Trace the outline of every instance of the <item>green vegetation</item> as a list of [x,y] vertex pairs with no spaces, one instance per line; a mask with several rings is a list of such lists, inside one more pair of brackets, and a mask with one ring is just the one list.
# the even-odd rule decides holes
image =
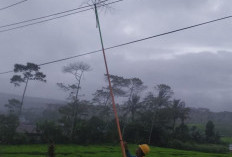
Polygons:
[[215,129],[219,131],[221,135],[226,136],[232,136],[232,124],[228,123],[215,123]]
[[223,137],[222,136],[221,141],[227,144],[232,144],[232,137]]
[[[62,156],[71,157],[75,157],[79,156],[86,157],[119,157],[121,156],[121,152],[119,146],[105,146],[107,145],[101,146],[87,146],[67,145],[57,145],[56,148],[56,156],[59,157],[64,157]],[[47,151],[47,145],[27,145],[15,146],[11,145],[9,146],[3,145],[5,146],[0,146],[0,156],[3,157],[30,157],[34,156],[39,157],[43,157],[46,155]],[[228,157],[231,155],[229,154],[219,154],[203,153],[191,151],[185,151],[173,149],[155,147],[151,147],[151,153],[147,156],[150,157],[176,157],[180,156],[185,157]],[[133,153],[137,146],[135,145],[130,145],[130,149],[132,153]]]
[[[36,118],[28,117],[25,111],[21,112],[22,102],[11,98],[5,106],[8,112],[0,116],[0,140],[1,144],[16,144],[20,145],[24,144],[65,144],[88,145],[106,145],[106,143],[114,144],[118,143],[118,136],[111,104],[109,90],[109,86],[104,86],[96,90],[92,100],[85,100],[80,98],[81,81],[84,72],[90,71],[90,66],[84,63],[81,62],[68,65],[63,68],[63,72],[72,75],[74,82],[70,84],[62,83],[56,83],[68,96],[68,103],[54,108],[51,106],[41,113],[42,118]],[[215,126],[213,121],[209,120],[203,125],[187,125],[186,120],[189,118],[190,110],[182,100],[173,98],[174,92],[169,85],[163,84],[153,86],[154,90],[142,96],[147,86],[138,78],[125,78],[121,76],[111,75],[112,87],[116,98],[124,99],[117,107],[123,136],[125,141],[136,144],[141,143],[147,143],[153,146],[197,151],[211,153],[224,153],[228,152],[227,147],[220,140],[220,135]],[[73,145],[68,147],[59,145],[57,149],[57,155],[70,155],[74,154],[80,156],[80,153],[87,154],[96,156],[96,153],[102,154],[109,152],[108,150],[101,150],[109,147],[101,147],[95,151],[87,152],[97,147],[84,147],[80,149],[73,149]],[[38,145],[28,148],[16,149],[7,153],[12,156],[11,152],[18,155],[23,154],[19,151],[28,150],[29,155],[45,155],[47,151],[46,147],[42,145]],[[49,150],[50,157],[54,152],[54,146],[50,145]],[[6,154],[7,147],[2,146],[2,154]],[[113,156],[117,151],[110,147]],[[37,147],[43,149],[38,151]],[[19,80],[13,79],[17,82]]]
[[190,128],[195,126],[198,130],[203,132],[205,128],[205,125],[204,124],[196,123],[189,123],[186,125]]

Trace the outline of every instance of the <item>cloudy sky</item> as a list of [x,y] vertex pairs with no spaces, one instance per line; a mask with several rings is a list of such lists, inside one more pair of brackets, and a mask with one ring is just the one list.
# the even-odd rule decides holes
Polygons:
[[[214,111],[232,111],[232,43],[232,18],[222,21],[141,42],[107,51],[107,56],[110,73],[128,78],[135,77],[142,79],[147,86],[152,87],[155,85],[163,83],[171,86],[175,93],[175,98],[179,98],[185,101],[188,106],[195,107],[207,107]],[[231,0],[125,0],[110,6],[112,7],[106,11],[102,10],[100,14],[100,18],[105,47],[116,45],[149,36],[177,29],[222,17],[232,15],[231,8],[232,4]],[[24,64],[28,62],[40,63],[72,56],[91,51],[100,49],[99,37],[95,19],[94,11],[91,10],[86,12],[39,24],[21,29],[0,33],[0,72],[12,70],[15,63],[19,63]],[[97,89],[105,85],[103,75],[105,72],[102,53],[94,54],[62,62],[41,67],[41,69],[47,76],[47,84],[31,82],[30,81],[26,95],[46,98],[65,99],[65,93],[60,90],[56,85],[57,82],[71,83],[74,79],[67,74],[61,73],[62,66],[75,62],[82,61],[87,63],[92,67],[92,71],[85,74],[82,86],[82,92],[86,98],[90,98],[91,94]],[[4,10],[0,10],[0,26],[33,18],[47,15],[83,6],[84,0],[29,0],[18,5]],[[23,87],[15,88],[9,81],[10,77],[14,74],[10,74],[0,75],[0,92],[18,94],[22,93]],[[0,0],[0,8],[2,8],[19,1],[15,0]],[[152,88],[147,89],[152,91]]]

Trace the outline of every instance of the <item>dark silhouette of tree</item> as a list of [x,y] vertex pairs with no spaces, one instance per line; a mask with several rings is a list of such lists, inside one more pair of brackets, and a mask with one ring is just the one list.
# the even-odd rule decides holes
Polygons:
[[172,114],[173,124],[172,129],[174,132],[176,121],[180,116],[180,109],[183,102],[180,101],[182,100],[178,100],[174,99],[172,105],[171,103],[170,109]]
[[[102,111],[99,113],[104,113],[100,115],[105,121],[109,121],[110,119],[110,115],[112,114],[110,108],[111,108],[110,105],[110,93],[109,86],[105,87],[101,87],[103,88],[96,90],[96,92],[92,95],[94,96],[92,100],[94,104],[101,105],[102,107]],[[114,75],[110,75],[111,83],[113,91],[115,97],[125,97],[127,93],[126,94],[126,90],[129,84],[129,81],[126,79],[120,76]],[[105,75],[105,81],[107,81],[107,75]]]
[[132,79],[127,79],[127,85],[129,90],[128,91],[128,98],[129,96],[128,100],[130,101],[133,95],[139,95],[139,93],[140,93],[146,89],[146,87],[143,83],[139,78],[130,78]]
[[138,110],[142,107],[140,101],[140,96],[136,95],[132,95],[131,100],[129,100],[128,105],[129,103],[128,108],[128,110],[131,114],[131,118],[133,122],[135,119],[135,115]]
[[14,137],[16,133],[16,129],[19,123],[18,121],[18,117],[14,115],[10,114],[12,115],[0,115],[0,137],[1,143],[8,144],[13,143],[14,141]]
[[180,105],[180,112],[179,116],[181,120],[181,123],[184,124],[185,120],[189,118],[189,116],[190,108],[186,107],[185,108],[185,104],[183,101]]
[[79,108],[78,108],[81,103],[79,99],[79,94],[81,87],[81,82],[83,78],[84,73],[89,71],[91,70],[89,65],[85,63],[81,62],[75,62],[77,63],[72,63],[67,66],[64,66],[63,68],[63,72],[66,73],[70,74],[74,77],[75,81],[75,83],[66,85],[62,83],[57,83],[58,86],[66,92],[70,93],[69,94],[68,99],[71,100],[71,104],[70,102],[67,106],[63,106],[60,110],[60,113],[63,114],[65,119],[69,119],[71,122],[70,138],[72,138],[74,135],[74,131],[76,127],[78,112],[79,112]]
[[170,100],[173,94],[173,92],[170,86],[164,84],[160,84],[155,87],[155,88],[158,92],[157,96],[156,97],[157,101],[156,99],[158,107],[160,107],[160,108],[169,106],[171,102],[171,100]]
[[19,100],[15,99],[9,99],[8,102],[8,104],[5,104],[5,106],[8,110],[9,115],[10,114],[13,114],[18,116],[20,112],[20,108],[21,104]]
[[128,95],[128,100],[126,104],[124,110],[125,108],[126,113],[131,113],[131,120],[134,121],[135,114],[137,111],[138,110],[142,107],[140,102],[140,98],[139,94],[145,90],[146,89],[146,85],[145,87],[143,83],[139,78],[133,78],[125,80],[127,81],[126,88],[128,88],[127,97]]
[[33,63],[28,63],[25,65],[19,64],[15,64],[14,67],[14,72],[18,74],[13,75],[13,76],[10,81],[12,83],[16,86],[20,86],[23,83],[25,83],[25,87],[24,89],[22,98],[20,107],[19,116],[21,113],[24,100],[25,93],[28,85],[28,81],[30,80],[34,80],[44,82],[46,82],[45,77],[47,76],[38,70],[40,70],[40,67],[37,65]]
[[211,120],[209,121],[208,121],[206,125],[205,132],[206,141],[209,142],[215,142],[215,128],[214,124]]
[[159,116],[159,111],[163,108],[168,107],[171,103],[171,98],[173,94],[173,92],[170,86],[164,84],[160,84],[154,87],[157,91],[157,96],[152,95],[148,95],[150,96],[145,99],[147,100],[149,104],[148,103],[151,113],[152,111],[151,122],[151,126],[148,141],[149,145],[151,142],[151,141],[154,124],[157,120]]

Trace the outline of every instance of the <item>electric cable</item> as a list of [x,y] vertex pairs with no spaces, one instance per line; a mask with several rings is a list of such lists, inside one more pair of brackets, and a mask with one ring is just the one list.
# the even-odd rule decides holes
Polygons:
[[[78,10],[90,7],[93,5],[86,5],[88,6],[84,6],[68,10],[64,11],[51,14],[44,16],[39,17],[27,20],[24,20],[22,21],[9,24],[0,26],[0,28],[4,28],[7,27],[21,24],[30,22],[46,18],[62,14],[67,13]],[[103,3],[110,0],[106,0],[98,3],[99,4]]]
[[[85,12],[93,9],[91,8],[87,9],[85,9],[80,11],[74,12],[67,14],[63,15],[48,19],[36,22],[23,25],[15,27],[2,30],[0,30],[0,33],[11,31],[17,29],[19,29],[33,25],[34,25],[50,21],[57,19],[58,19],[68,16],[76,14],[83,12]],[[101,6],[113,4],[124,0],[118,0],[116,1],[110,2],[106,4],[101,5],[98,5],[98,7],[102,7]],[[7,26],[11,25],[12,25],[14,24],[10,24]],[[33,19],[30,21],[34,21]],[[4,26],[0,26],[0,27],[4,27]],[[17,22],[20,23],[22,22]],[[98,3],[100,4],[100,2]],[[50,14],[49,16],[51,16]],[[23,23],[25,23],[24,21]],[[4,25],[6,26],[8,25]],[[16,23],[15,24],[16,26]]]
[[[158,37],[163,36],[174,33],[189,29],[197,27],[211,23],[227,19],[232,17],[232,16],[228,16],[224,17],[209,21],[193,25],[170,31],[163,33],[158,34],[143,38],[139,39],[124,43],[120,44],[105,48],[105,50],[108,50],[124,46],[132,44],[143,41]],[[101,49],[97,50],[96,50],[88,52],[73,56],[60,59],[47,62],[40,64],[37,65],[41,66],[51,64],[58,62],[59,62],[83,56],[88,55],[99,52],[101,52]],[[13,70],[9,70],[11,71],[1,72],[0,74],[5,74],[13,72]]]
[[0,8],[0,11],[7,9],[14,6],[18,5],[27,1],[29,0],[23,0],[21,1],[20,1],[16,3],[10,5],[2,8]]

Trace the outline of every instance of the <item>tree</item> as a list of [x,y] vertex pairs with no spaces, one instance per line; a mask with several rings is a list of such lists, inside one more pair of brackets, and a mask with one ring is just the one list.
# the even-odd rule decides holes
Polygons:
[[10,114],[12,115],[0,115],[0,140],[2,143],[9,144],[14,142],[14,137],[16,133],[16,129],[18,125],[18,117],[14,115]]
[[79,96],[79,92],[81,88],[81,83],[84,73],[89,71],[91,70],[89,65],[83,62],[75,62],[77,63],[72,63],[66,66],[64,66],[62,71],[65,73],[69,73],[70,74],[74,77],[75,81],[75,83],[66,85],[62,83],[57,83],[58,86],[62,89],[67,92],[69,92],[69,96],[68,98],[75,102],[76,101],[78,100]]
[[14,65],[14,72],[20,74],[15,74],[11,79],[11,84],[12,82],[15,86],[19,86],[22,84],[20,83],[25,83],[25,87],[24,89],[22,98],[19,112],[19,116],[21,114],[24,98],[28,83],[29,80],[35,80],[43,82],[46,82],[45,77],[47,76],[38,70],[40,70],[40,67],[37,65],[33,63],[27,63],[27,65],[17,64]]
[[172,131],[173,130],[174,132],[176,121],[179,117],[181,119],[181,123],[185,124],[184,123],[184,120],[188,117],[189,109],[185,107],[185,102],[184,102],[179,99],[174,99],[172,103],[169,108],[170,108],[173,121]]
[[134,121],[135,113],[142,107],[140,103],[140,96],[136,95],[132,95],[131,101],[130,99],[128,102],[129,105],[127,107],[129,108],[125,108],[131,113],[131,117],[132,121]]
[[146,89],[146,87],[143,83],[139,78],[133,78],[126,80],[128,81],[127,85],[129,89],[128,94],[129,99],[130,101],[133,95],[137,95]]
[[79,112],[78,107],[81,103],[79,99],[79,94],[81,87],[81,82],[83,78],[84,73],[89,71],[91,70],[89,65],[85,63],[81,62],[75,62],[77,63],[72,63],[67,66],[65,66],[63,67],[63,71],[64,73],[68,73],[72,75],[74,77],[75,81],[73,84],[70,84],[66,85],[62,83],[57,83],[58,86],[65,91],[69,93],[68,99],[71,100],[71,103],[64,107],[60,110],[62,114],[70,120],[71,120],[71,132],[70,134],[72,138],[74,135],[74,131],[77,120],[78,112]]
[[152,113],[151,122],[151,126],[149,138],[148,143],[152,142],[151,141],[152,132],[153,132],[154,123],[157,119],[159,116],[159,112],[162,108],[167,107],[171,104],[171,100],[170,100],[173,94],[173,92],[170,86],[164,84],[160,84],[154,87],[157,91],[157,95],[156,96],[152,95],[149,95],[146,99],[148,102],[149,107]]
[[209,142],[214,142],[215,135],[215,131],[214,128],[215,130],[214,124],[211,120],[207,122],[205,130],[206,141]]
[[157,96],[156,96],[158,108],[159,106],[160,108],[169,106],[171,102],[171,100],[170,100],[173,94],[173,92],[170,86],[164,84],[160,84],[156,86],[155,87],[155,88],[158,92]]
[[188,117],[189,119],[189,116],[190,108],[185,107],[185,103],[183,103],[185,102],[181,103],[180,108],[180,115],[179,116],[181,120],[181,123],[184,124],[184,122]]
[[63,135],[62,136],[62,131],[60,126],[53,121],[49,121],[45,120],[45,121],[38,122],[36,125],[36,130],[39,134],[40,132],[42,142],[46,143],[50,141],[48,140],[51,140],[58,143],[63,142],[65,142],[65,139]]
[[[129,83],[130,82],[126,79],[122,77],[115,75],[110,75],[111,85],[112,83],[113,92],[116,97],[122,97],[126,95],[125,87],[128,87]],[[95,103],[99,105],[105,105],[103,106],[109,105],[110,95],[110,93],[109,86],[105,87],[101,87],[103,88],[96,90],[96,92],[92,95],[94,96],[93,101],[93,103]],[[107,81],[107,76],[105,73],[105,81]]]
[[175,131],[174,136],[178,139],[184,142],[188,141],[190,139],[189,130],[188,126],[182,123],[177,127],[176,126]]
[[5,106],[8,110],[9,115],[10,114],[13,114],[17,116],[18,116],[20,112],[20,108],[21,104],[19,100],[15,99],[9,99],[8,102],[8,104],[5,104]]
[[196,126],[192,126],[190,130],[190,134],[193,141],[199,143],[205,142],[204,141],[204,139],[202,133],[201,134],[200,130],[198,130]]
[[138,110],[142,107],[140,103],[139,104],[140,98],[139,94],[144,90],[146,89],[146,86],[144,86],[142,81],[138,78],[132,78],[125,80],[129,83],[126,84],[126,88],[128,88],[128,100],[124,109],[126,111],[126,115],[127,113],[131,113],[131,117],[132,121],[134,121],[134,117],[137,110]]
[[[110,119],[111,112],[110,107],[109,107],[111,103],[110,102],[110,93],[109,86],[105,87],[101,87],[103,88],[96,90],[96,92],[92,95],[94,96],[92,100],[94,104],[100,105],[102,106],[102,110],[103,114],[101,114],[101,115],[105,121],[109,121]],[[120,76],[114,75],[110,75],[110,78],[113,91],[115,97],[125,97],[126,95],[126,90],[129,84],[129,83],[128,79],[126,79]],[[107,81],[107,75],[105,75],[105,81]]]
[[182,102],[179,100],[174,99],[172,104],[170,108],[172,113],[173,123],[172,129],[174,132],[175,126],[176,121],[179,116],[179,111],[180,113],[179,109]]

